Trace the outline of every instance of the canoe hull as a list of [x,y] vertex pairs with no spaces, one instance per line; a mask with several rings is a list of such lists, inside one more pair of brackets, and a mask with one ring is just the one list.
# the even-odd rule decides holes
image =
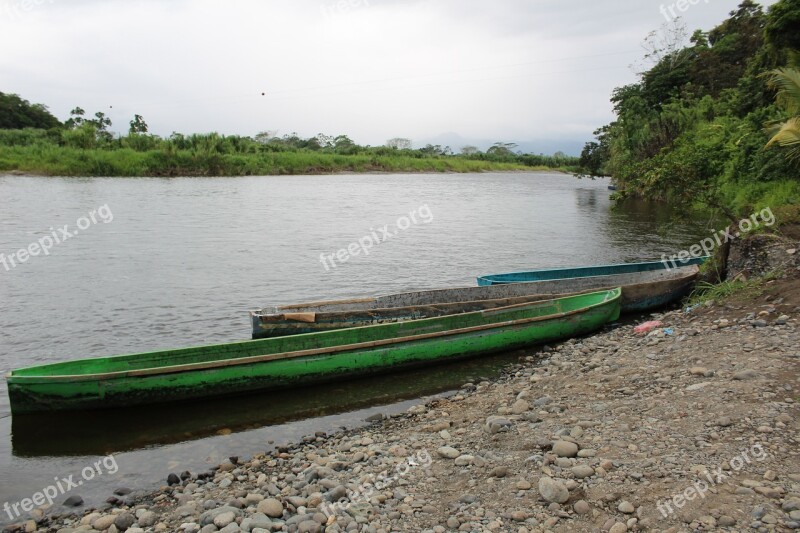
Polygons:
[[699,270],[694,267],[696,273],[679,279],[662,281],[650,284],[635,284],[622,287],[622,313],[640,313],[664,307],[680,300],[690,294],[699,274]]
[[[620,310],[620,292],[609,290],[607,300],[583,310],[562,316],[507,320],[482,326],[430,333],[434,318],[413,336],[385,341],[385,345],[358,347],[335,352],[208,368],[143,375],[127,375],[87,380],[14,379],[13,374],[9,378],[9,392],[13,414],[47,411],[108,408],[187,400],[300,386],[390,371],[404,367],[443,363],[469,357],[515,349],[589,333],[618,318]],[[249,341],[255,344],[282,340],[269,339],[265,341]],[[355,332],[372,328],[356,328],[348,331]],[[458,317],[446,317],[456,321]]]
[[271,308],[269,312],[251,311],[252,335],[254,339],[275,337],[427,318],[549,299],[557,296],[622,287],[622,313],[642,312],[665,306],[689,294],[699,273],[698,267],[692,266],[670,271],[648,271],[635,273],[517,283],[508,283],[471,287],[402,293],[366,299],[320,302]]
[[709,257],[691,257],[682,261],[671,262],[667,260],[662,261],[618,264],[568,268],[548,269],[481,276],[476,279],[479,286],[485,286],[499,284],[555,280],[626,274],[631,274],[658,271],[669,271],[703,264]]
[[[347,304],[339,307],[348,309],[343,311],[294,313],[288,312],[271,313],[251,312],[252,334],[254,339],[266,338],[334,330],[447,316],[462,313],[493,309],[550,299],[555,295],[537,293],[531,295],[484,299],[472,301],[429,303],[399,307],[377,307],[381,298],[360,300],[356,303]],[[308,306],[313,309],[336,307],[337,302],[321,302]],[[468,292],[476,288],[472,287],[464,289],[463,298],[469,298]],[[392,295],[384,298],[394,299],[401,295]],[[510,291],[499,291],[489,290],[498,294]],[[460,289],[454,289],[446,292],[453,293]],[[423,292],[407,294],[422,295]],[[476,293],[475,298],[481,297]]]

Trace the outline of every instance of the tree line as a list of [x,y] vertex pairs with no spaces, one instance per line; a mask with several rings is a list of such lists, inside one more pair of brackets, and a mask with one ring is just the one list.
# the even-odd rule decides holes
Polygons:
[[63,124],[41,104],[32,104],[15,94],[0,93],[0,146],[30,146],[36,144],[48,144],[77,149],[98,150],[130,149],[137,151],[161,150],[167,153],[184,150],[209,154],[254,154],[276,152],[310,152],[348,156],[397,156],[422,159],[455,157],[480,161],[516,164],[533,167],[564,168],[577,168],[578,158],[559,152],[552,155],[522,153],[516,150],[517,144],[498,142],[484,152],[473,146],[463,146],[458,154],[450,147],[430,144],[414,149],[410,139],[396,137],[388,140],[384,146],[359,145],[346,135],[332,135],[320,134],[307,138],[291,133],[279,136],[273,131],[263,131],[253,136],[223,135],[216,133],[188,135],[176,132],[165,138],[151,134],[145,118],[138,114],[130,121],[127,135],[114,136],[111,131],[112,122],[104,112],[99,111],[90,116],[82,107],[75,107]]
[[622,198],[634,196],[712,207],[733,220],[748,210],[760,207],[800,203],[800,27],[800,0],[780,0],[766,10],[751,0],[745,0],[720,24],[709,31],[696,30],[686,42],[687,31],[680,22],[662,27],[645,41],[647,65],[636,83],[616,88],[611,97],[616,119],[595,131],[595,140],[586,144],[579,159],[583,174],[612,176]]

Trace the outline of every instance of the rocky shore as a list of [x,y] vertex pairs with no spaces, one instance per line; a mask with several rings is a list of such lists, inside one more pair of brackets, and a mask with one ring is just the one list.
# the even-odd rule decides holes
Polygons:
[[800,531],[800,322],[800,292],[797,278],[771,281],[763,293],[652,316],[663,324],[646,334],[634,333],[634,324],[619,325],[592,336],[520,355],[520,362],[494,382],[466,383],[457,394],[412,407],[406,414],[376,418],[368,428],[331,435],[317,434],[292,446],[240,461],[234,457],[207,474],[171,473],[164,486],[148,496],[129,499],[123,494],[114,506],[80,515],[48,516],[41,513],[7,531],[72,533],[80,531],[175,532],[377,532],[410,531],[418,532],[651,531]]

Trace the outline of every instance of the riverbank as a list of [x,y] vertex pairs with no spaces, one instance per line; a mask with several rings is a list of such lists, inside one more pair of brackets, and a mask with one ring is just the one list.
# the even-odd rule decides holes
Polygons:
[[[100,511],[23,525],[29,531],[244,531],[356,531],[367,525],[370,531],[661,531],[740,530],[781,531],[800,528],[800,422],[799,341],[800,283],[795,272],[788,278],[767,283],[763,293],[750,293],[719,303],[656,315],[663,325],[645,336],[634,333],[632,323],[549,348],[540,357],[527,353],[499,380],[464,385],[456,395],[431,401],[357,431],[307,437],[303,442],[239,462],[236,457],[209,473],[170,475],[168,487]],[[378,490],[369,490],[369,482],[381,481]]]
[[[342,171],[320,172],[310,172],[302,174],[263,174],[264,177],[271,176],[296,175],[301,176],[344,176],[357,174],[362,175],[404,175],[433,174],[464,174],[469,172],[453,171],[449,170],[433,171],[420,170],[416,171],[400,171],[366,170],[362,172],[355,172],[347,170]],[[526,173],[535,174],[543,173],[556,174],[562,174],[568,176],[575,176],[572,172],[565,168],[559,169],[552,169],[548,167],[539,166],[521,169],[503,170],[480,170],[473,173],[518,174]],[[54,177],[73,178],[90,177],[88,176],[67,176],[32,172],[17,170],[0,171],[0,177],[6,176],[40,178]],[[167,177],[176,178],[217,177],[223,178],[232,177],[244,177],[226,175],[216,176],[185,175],[181,176],[135,176],[139,178],[163,178]],[[131,177],[129,176],[102,176],[106,177]]]
[[0,146],[0,172],[17,172],[45,176],[107,177],[248,176],[253,175],[313,175],[318,174],[388,172],[398,173],[449,172],[467,173],[473,172],[552,170],[568,172],[576,168],[565,166],[530,165],[521,163],[474,159],[458,156],[423,157],[398,154],[383,155],[373,154],[359,154],[347,155],[321,152],[299,151],[235,153],[201,152],[190,150],[164,150],[158,149],[138,151],[129,148],[105,149],[87,149],[52,146]]

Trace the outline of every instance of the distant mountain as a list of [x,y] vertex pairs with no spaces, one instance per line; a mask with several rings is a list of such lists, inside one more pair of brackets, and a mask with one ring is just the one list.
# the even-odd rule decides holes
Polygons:
[[450,146],[454,153],[459,153],[462,146],[475,146],[484,151],[497,142],[515,142],[518,146],[515,151],[527,153],[551,155],[559,151],[563,152],[569,155],[579,156],[586,140],[561,139],[557,140],[528,140],[524,141],[512,139],[495,139],[491,140],[483,139],[466,138],[455,132],[447,132],[428,139],[413,140],[413,148],[421,148],[428,144],[446,146]]

